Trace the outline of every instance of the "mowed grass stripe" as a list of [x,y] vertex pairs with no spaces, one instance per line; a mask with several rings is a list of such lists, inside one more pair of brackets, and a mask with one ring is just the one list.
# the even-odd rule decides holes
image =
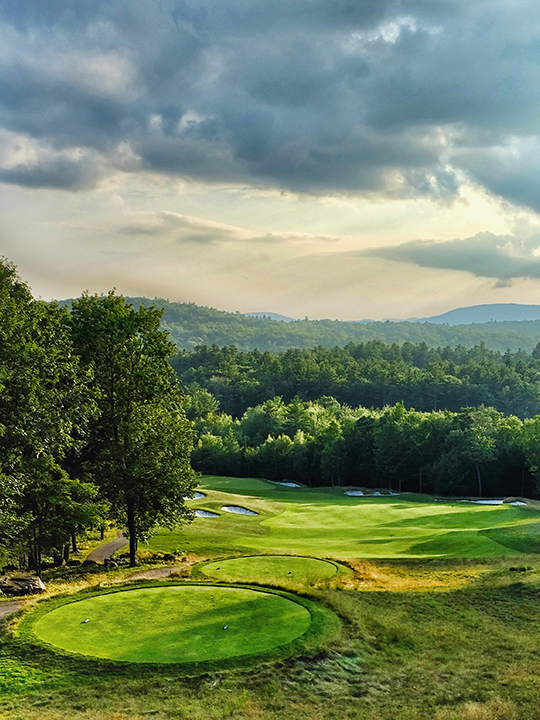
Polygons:
[[[237,504],[256,510],[257,516],[231,516],[226,513],[215,519],[196,519],[192,525],[179,531],[159,531],[150,542],[151,548],[168,552],[185,550],[211,556],[231,554],[293,554],[346,559],[355,558],[476,557],[519,554],[521,548],[537,547],[535,529],[540,521],[540,511],[528,507],[477,505],[459,502],[437,502],[425,496],[377,497],[347,497],[340,488],[288,488],[257,479],[207,476],[201,478],[201,486],[207,495],[204,501],[192,501],[192,505],[218,511],[222,504]],[[506,534],[513,537],[521,525],[529,525],[520,543],[505,540]]]
[[311,615],[306,607],[281,595],[241,588],[190,585],[145,588],[102,594],[63,605],[43,615],[35,622],[34,631],[39,639],[65,651],[112,660],[145,663],[178,663],[212,661],[262,653],[289,643],[304,634],[310,627]]

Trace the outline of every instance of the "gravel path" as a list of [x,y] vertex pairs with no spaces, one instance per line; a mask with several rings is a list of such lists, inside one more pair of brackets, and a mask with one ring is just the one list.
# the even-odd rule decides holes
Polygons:
[[96,549],[89,554],[86,559],[94,561],[99,563],[103,563],[105,559],[110,558],[115,552],[128,544],[128,539],[123,535],[122,531],[118,531],[118,537],[112,541],[101,546]]
[[168,577],[172,574],[181,570],[185,569],[185,565],[181,565],[177,566],[169,566],[142,571],[138,571],[130,575],[127,579],[131,580],[148,579],[163,579]]
[[22,600],[14,600],[0,603],[0,621],[4,618],[16,612],[24,606],[25,602]]

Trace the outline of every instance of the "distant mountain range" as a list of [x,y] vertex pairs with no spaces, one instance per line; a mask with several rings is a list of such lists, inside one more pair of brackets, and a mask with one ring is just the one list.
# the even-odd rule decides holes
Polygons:
[[[387,344],[426,343],[429,347],[462,346],[469,348],[484,342],[487,348],[504,352],[507,348],[515,352],[519,349],[529,352],[540,342],[540,306],[500,304],[458,309],[435,317],[401,321],[396,320],[357,322],[326,320],[294,319],[267,312],[244,314],[239,312],[231,313],[190,303],[172,302],[159,298],[129,297],[125,299],[135,306],[156,306],[163,309],[162,327],[170,332],[171,338],[179,349],[189,349],[199,345],[235,346],[240,350],[272,351],[321,346],[330,348],[376,340]],[[60,305],[70,306],[72,300],[63,300]],[[510,316],[504,312],[518,313]]]
[[296,321],[296,319],[276,313],[270,312],[249,312],[245,313],[241,313],[245,316],[250,317],[257,317],[262,318],[266,317],[278,321],[282,321],[287,323]]
[[[464,307],[455,309],[439,315],[427,317],[402,319],[392,318],[385,318],[380,322],[427,322],[436,324],[463,325],[492,322],[540,320],[540,305],[529,305],[510,303],[501,303],[497,304],[487,304]],[[277,313],[267,312],[250,312],[242,314],[251,317],[267,317],[274,320],[289,322],[295,321],[295,319]],[[349,322],[364,324],[378,322],[372,319],[364,319]]]
[[540,305],[528,305],[511,303],[501,304],[486,304],[454,309],[440,315],[418,319],[411,319],[408,321],[428,322],[437,324],[460,325],[465,325],[479,323],[513,321],[528,321],[540,319]]

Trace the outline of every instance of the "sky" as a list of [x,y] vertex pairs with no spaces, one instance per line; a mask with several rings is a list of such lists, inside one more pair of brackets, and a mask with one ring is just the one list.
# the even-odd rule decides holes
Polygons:
[[0,7],[0,254],[14,263],[37,297],[60,299],[111,290],[130,296],[161,297],[229,310],[278,312],[291,317],[348,319],[424,317],[467,305],[510,302],[540,304],[540,3],[530,0],[102,0],[2,0]]

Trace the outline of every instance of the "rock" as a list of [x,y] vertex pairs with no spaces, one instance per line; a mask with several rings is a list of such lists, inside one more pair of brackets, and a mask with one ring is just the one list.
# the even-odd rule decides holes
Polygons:
[[163,561],[167,562],[171,562],[175,560],[175,556],[171,554],[164,554],[162,557]]
[[28,576],[26,577],[5,577],[0,579],[0,589],[3,594],[13,596],[20,596],[32,594],[38,594],[45,591],[46,587],[39,576]]
[[85,559],[82,563],[82,567],[94,567],[98,565],[98,564],[96,561],[88,559]]

